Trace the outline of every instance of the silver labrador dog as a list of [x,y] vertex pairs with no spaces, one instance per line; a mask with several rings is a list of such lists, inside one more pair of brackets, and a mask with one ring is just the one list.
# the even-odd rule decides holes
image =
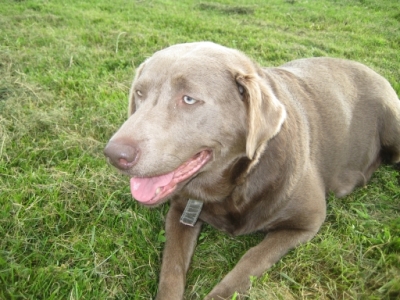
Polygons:
[[315,58],[295,60],[277,68],[262,68],[242,53],[210,42],[199,42],[171,46],[154,54],[138,68],[129,96],[129,117],[111,139],[105,149],[105,154],[114,166],[130,177],[131,192],[135,199],[146,206],[155,206],[170,200],[170,207],[166,220],[166,243],[163,256],[157,299],[183,299],[186,275],[203,221],[232,235],[240,235],[258,231],[266,232],[265,239],[246,253],[234,268],[204,299],[226,299],[236,291],[245,292],[250,283],[249,276],[260,276],[292,248],[311,239],[317,232],[324,221],[326,213],[325,197],[330,190],[340,197],[351,193],[355,187],[365,185],[382,161],[400,163],[400,100],[387,80],[360,63],[330,58]]

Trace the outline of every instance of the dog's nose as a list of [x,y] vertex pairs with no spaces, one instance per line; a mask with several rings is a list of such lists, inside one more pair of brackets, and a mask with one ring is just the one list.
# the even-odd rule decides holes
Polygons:
[[112,165],[119,169],[124,170],[129,169],[137,163],[139,157],[140,151],[136,144],[131,142],[117,141],[110,141],[106,146],[104,150],[104,154],[109,160]]

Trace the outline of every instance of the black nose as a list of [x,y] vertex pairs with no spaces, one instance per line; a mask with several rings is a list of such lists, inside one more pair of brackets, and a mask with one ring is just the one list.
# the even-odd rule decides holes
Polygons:
[[124,170],[128,169],[135,165],[139,158],[140,150],[134,142],[129,141],[121,141],[110,141],[106,146],[104,150],[104,154],[109,160],[112,165],[119,169]]

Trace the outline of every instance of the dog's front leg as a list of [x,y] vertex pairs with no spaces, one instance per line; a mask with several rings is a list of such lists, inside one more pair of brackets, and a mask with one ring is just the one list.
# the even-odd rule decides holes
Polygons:
[[183,211],[175,207],[172,202],[166,220],[166,242],[163,254],[161,270],[158,293],[156,299],[159,300],[176,300],[184,298],[183,297],[186,279],[186,275],[201,227],[201,223],[199,220],[194,227],[186,225],[180,223],[180,218]]
[[250,286],[250,277],[252,276],[259,277],[285,254],[291,249],[301,243],[309,240],[315,235],[316,231],[300,230],[277,230],[268,234],[266,238],[261,243],[247,251],[232,271],[228,273],[220,283],[206,296],[204,300],[211,300],[232,299],[230,298],[235,292],[244,293]]

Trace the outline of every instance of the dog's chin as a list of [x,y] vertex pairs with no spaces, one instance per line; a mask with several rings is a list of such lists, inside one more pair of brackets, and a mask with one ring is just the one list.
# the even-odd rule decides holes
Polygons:
[[149,177],[132,177],[130,180],[131,191],[133,198],[143,205],[150,207],[155,207],[167,201],[171,196],[177,192],[189,181],[195,177],[212,158],[212,150],[202,150],[192,157],[187,161],[171,172],[157,176]]

